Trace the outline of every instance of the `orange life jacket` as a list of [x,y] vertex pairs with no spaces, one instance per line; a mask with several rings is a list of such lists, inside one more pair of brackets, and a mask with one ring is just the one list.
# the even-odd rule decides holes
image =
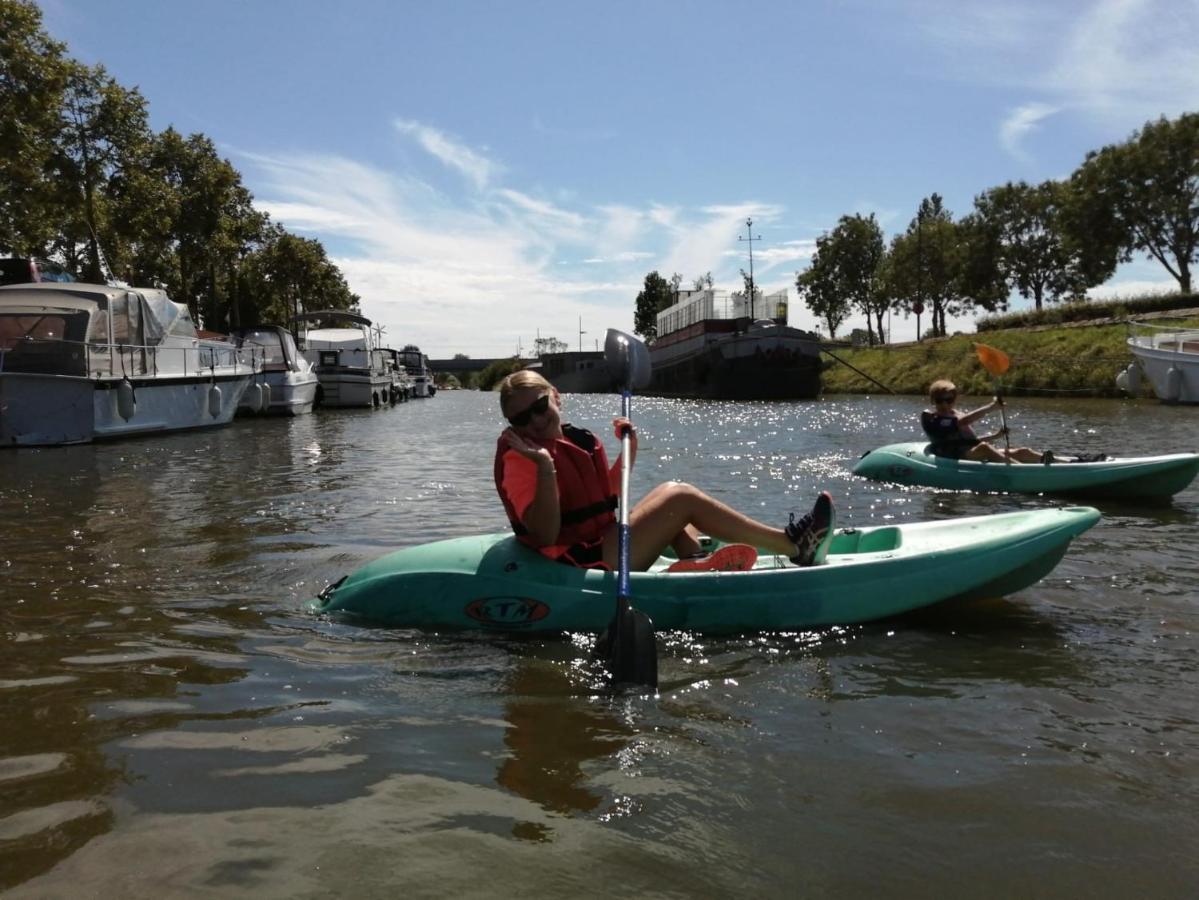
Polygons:
[[[563,423],[562,428],[564,437],[553,441],[546,448],[554,459],[561,514],[561,526],[556,543],[548,546],[536,546],[502,489],[505,457],[516,453],[501,438],[497,442],[494,469],[495,483],[515,534],[520,541],[551,558],[574,562],[574,557],[579,548],[595,548],[599,546],[605,531],[615,520],[613,511],[617,506],[617,497],[612,493],[609,477],[609,466],[603,444],[589,431]],[[580,558],[593,555],[579,553]]]

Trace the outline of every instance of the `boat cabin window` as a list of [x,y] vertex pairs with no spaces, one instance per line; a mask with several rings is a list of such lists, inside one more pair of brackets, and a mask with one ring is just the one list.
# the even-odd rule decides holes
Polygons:
[[0,314],[0,349],[11,349],[19,341],[27,340],[40,341],[65,341],[83,342],[87,324],[87,314],[83,312],[48,311],[41,313],[14,313]]
[[49,311],[41,312],[0,314],[0,371],[42,373],[61,375],[85,375],[85,355],[83,344],[88,317],[86,312]]

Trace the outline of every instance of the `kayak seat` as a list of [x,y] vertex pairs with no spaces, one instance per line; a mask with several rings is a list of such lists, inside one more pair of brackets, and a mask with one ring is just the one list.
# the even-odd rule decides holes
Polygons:
[[884,552],[896,550],[902,545],[902,530],[897,527],[886,527],[866,532],[862,532],[852,528],[843,529],[834,536],[830,549],[830,555],[840,555]]

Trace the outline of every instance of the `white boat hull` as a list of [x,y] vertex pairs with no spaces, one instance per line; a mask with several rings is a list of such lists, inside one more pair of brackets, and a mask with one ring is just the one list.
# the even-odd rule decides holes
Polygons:
[[[290,415],[295,416],[307,414],[312,411],[317,396],[318,378],[311,372],[298,373],[294,372],[270,372],[262,376],[257,377],[244,394],[238,409],[238,413],[262,413],[272,415]],[[259,381],[264,381],[270,390],[270,401],[266,410],[257,409],[252,394]]]
[[341,372],[319,374],[320,392],[320,405],[331,407],[343,407],[368,408],[387,405],[390,401],[392,381],[386,373],[374,375],[359,375]]
[[1128,341],[1129,349],[1139,363],[1144,374],[1149,380],[1157,397],[1166,403],[1199,404],[1199,332],[1162,333],[1132,338]]
[[[121,415],[120,389],[123,379],[92,379],[50,374],[10,372],[0,373],[0,446],[39,446],[86,443],[144,433],[186,430],[229,424],[253,375],[248,371],[241,375],[218,376],[200,381],[193,378],[129,378],[135,402],[128,420]],[[214,385],[220,393],[211,393]]]

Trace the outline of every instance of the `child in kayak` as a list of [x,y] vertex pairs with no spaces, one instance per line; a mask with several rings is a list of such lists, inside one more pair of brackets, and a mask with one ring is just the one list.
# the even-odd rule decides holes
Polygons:
[[1002,405],[1002,398],[996,397],[990,403],[966,413],[956,410],[957,389],[952,381],[942,379],[932,382],[929,391],[929,398],[933,408],[921,413],[921,426],[929,438],[934,456],[981,461],[1032,463],[1052,463],[1054,459],[1052,451],[1038,452],[1030,448],[1022,447],[1001,450],[988,443],[1007,434],[1006,426],[993,433],[980,438],[974,434],[971,424]]
[[[602,442],[590,432],[560,421],[560,394],[542,375],[528,369],[506,376],[499,388],[501,409],[510,426],[499,437],[495,456],[494,481],[517,538],[549,558],[582,567],[616,568],[618,547],[615,510],[620,486],[621,460],[609,467]],[[822,491],[810,512],[778,529],[759,523],[683,482],[664,482],[653,489],[630,510],[630,565],[633,570],[644,571],[671,545],[680,559],[701,555],[700,533],[724,541],[742,543],[788,557],[800,567],[823,563],[834,532],[834,512],[830,493]],[[628,428],[632,466],[637,454],[637,432],[627,418],[617,417],[612,421],[617,438]]]

